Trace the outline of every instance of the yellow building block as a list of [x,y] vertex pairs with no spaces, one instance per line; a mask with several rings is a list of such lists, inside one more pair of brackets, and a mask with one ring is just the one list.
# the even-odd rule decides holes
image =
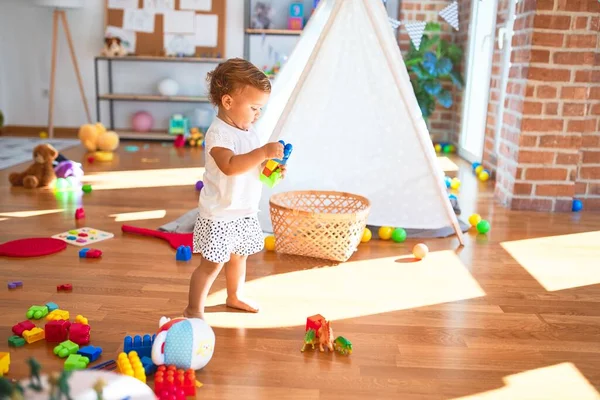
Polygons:
[[266,164],[265,167],[272,171],[276,168],[277,168],[279,164],[277,162],[273,160],[269,160]]
[[24,331],[22,335],[25,340],[29,344],[45,339],[45,331],[42,329],[38,327],[34,327],[32,330],[28,330]]
[[68,311],[58,309],[49,313],[46,317],[46,319],[51,321],[54,320],[67,320],[71,317]]
[[0,352],[0,377],[1,377],[9,372],[10,362],[10,353],[6,352]]
[[75,319],[75,322],[78,323],[85,325],[88,325],[88,319],[84,317],[81,315],[77,315]]
[[133,377],[139,380],[144,383],[146,383],[146,376],[144,368],[138,355],[136,351],[130,351],[128,356],[123,352],[120,353],[117,359],[117,364],[119,372],[122,374]]

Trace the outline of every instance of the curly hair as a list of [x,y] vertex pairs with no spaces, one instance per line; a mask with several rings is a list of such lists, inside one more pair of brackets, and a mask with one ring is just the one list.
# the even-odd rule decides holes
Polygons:
[[241,58],[232,58],[220,64],[212,71],[207,74],[207,81],[209,85],[209,98],[212,104],[216,106],[222,106],[222,96],[243,90],[247,85],[266,92],[271,92],[271,84],[266,74],[251,63]]

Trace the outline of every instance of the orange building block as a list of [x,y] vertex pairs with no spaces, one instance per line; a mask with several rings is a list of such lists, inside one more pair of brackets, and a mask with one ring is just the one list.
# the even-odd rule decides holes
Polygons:
[[32,328],[34,329],[24,331],[23,333],[23,337],[26,341],[29,344],[45,339],[45,331],[38,327]]
[[1,377],[9,372],[10,362],[10,353],[6,352],[0,352],[0,377]]

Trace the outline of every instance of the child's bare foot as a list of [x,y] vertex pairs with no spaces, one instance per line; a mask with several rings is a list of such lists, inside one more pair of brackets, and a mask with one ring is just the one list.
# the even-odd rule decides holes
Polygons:
[[192,311],[189,307],[185,309],[183,313],[183,316],[187,318],[195,318],[204,319],[204,314],[205,313],[193,310]]
[[229,307],[246,311],[256,313],[259,311],[258,305],[251,301],[247,299],[240,299],[236,296],[228,296],[225,304]]

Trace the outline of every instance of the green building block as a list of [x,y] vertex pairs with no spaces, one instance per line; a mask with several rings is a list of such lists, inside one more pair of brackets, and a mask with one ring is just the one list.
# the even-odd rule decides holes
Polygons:
[[29,319],[35,319],[39,320],[47,315],[49,311],[47,306],[39,306],[35,305],[30,307],[25,316]]
[[66,360],[64,366],[64,370],[68,371],[85,369],[89,363],[89,358],[82,356],[78,354],[70,354]]
[[55,355],[60,356],[58,357],[64,358],[72,354],[76,354],[79,349],[79,345],[69,340],[66,340],[55,347],[53,351]]
[[14,335],[10,337],[9,336],[8,342],[9,346],[17,347],[21,347],[25,345],[26,341],[21,337]]
[[272,188],[276,185],[281,181],[281,175],[280,171],[277,170],[273,172],[272,173],[270,177],[265,176],[262,172],[260,175],[260,181],[269,187]]

